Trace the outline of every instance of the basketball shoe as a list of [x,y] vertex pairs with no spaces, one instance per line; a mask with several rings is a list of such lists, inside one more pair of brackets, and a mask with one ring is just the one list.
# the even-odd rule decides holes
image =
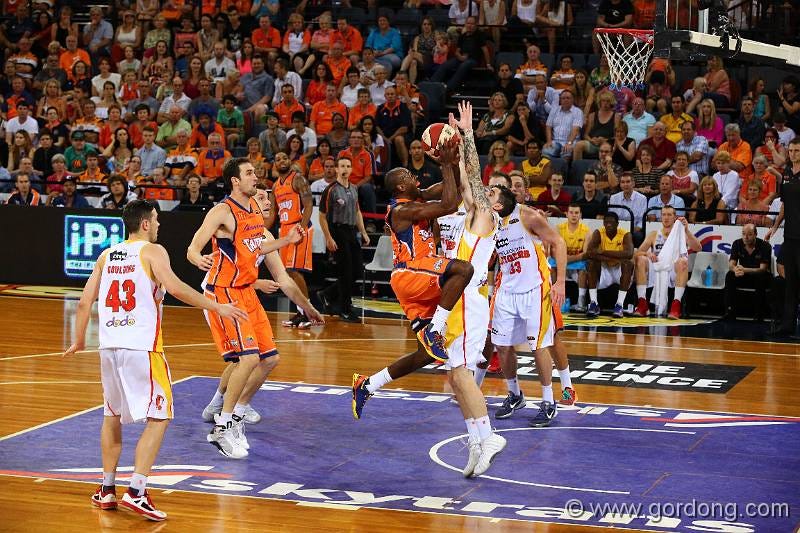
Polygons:
[[529,425],[532,427],[547,427],[551,424],[552,420],[556,418],[557,414],[557,404],[546,401],[542,401],[540,405],[540,410],[534,417],[529,420]]
[[493,434],[486,438],[481,443],[481,454],[473,472],[473,476],[477,476],[481,475],[487,471],[491,465],[494,459],[506,446],[507,442],[505,438],[496,433],[491,433]]
[[255,424],[260,422],[262,418],[260,414],[248,404],[243,417],[244,422],[250,424]]
[[599,316],[600,314],[600,310],[599,305],[595,302],[590,302],[586,312],[586,316],[589,318],[594,318]]
[[468,462],[462,472],[465,478],[472,477],[476,466],[477,465],[482,452],[480,442],[477,440],[469,442],[469,451]]
[[449,359],[444,346],[444,336],[440,333],[431,331],[432,325],[428,324],[416,334],[418,339],[430,356],[439,361],[444,362]]
[[561,398],[558,403],[562,405],[569,406],[574,405],[577,400],[577,395],[574,389],[570,387],[565,387],[562,392]]
[[304,317],[298,312],[289,319],[282,321],[281,324],[284,327],[292,327],[290,328],[298,327],[299,322]]
[[525,406],[525,400],[524,395],[521,391],[519,395],[515,395],[511,392],[509,392],[501,407],[496,411],[494,415],[496,419],[505,419],[511,417],[514,411],[521,409]]
[[352,379],[352,410],[354,418],[358,420],[361,418],[363,408],[366,402],[372,395],[367,388],[368,377],[354,372]]
[[637,305],[634,314],[639,317],[649,317],[649,304],[645,298],[638,298]]
[[145,491],[143,495],[139,496],[132,495],[129,490],[125,492],[119,505],[120,508],[140,515],[153,521],[162,521],[167,518],[167,514],[156,509],[147,491]]
[[250,446],[246,436],[244,419],[233,415],[232,418],[233,421],[231,425],[231,429],[233,436],[245,450],[249,450]]
[[677,320],[681,319],[681,304],[680,300],[674,299],[671,304],[670,309],[668,315],[668,319]]
[[216,405],[210,402],[204,409],[202,413],[202,417],[205,422],[210,423],[215,421],[215,415],[220,414],[222,409],[222,405]]
[[117,498],[114,490],[106,491],[103,490],[103,486],[101,484],[91,498],[92,505],[96,506],[103,510],[112,510],[117,508]]
[[229,422],[225,425],[215,424],[212,430],[207,436],[207,441],[217,448],[220,454],[226,457],[237,459],[241,459],[248,456],[248,452],[234,435],[233,426],[233,422]]

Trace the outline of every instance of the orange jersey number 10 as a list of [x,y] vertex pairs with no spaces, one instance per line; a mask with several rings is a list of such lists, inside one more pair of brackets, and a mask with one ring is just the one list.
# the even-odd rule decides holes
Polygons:
[[114,280],[109,287],[109,291],[106,297],[105,302],[106,307],[112,308],[113,312],[119,312],[120,307],[127,312],[131,311],[136,307],[135,292],[135,283],[130,279],[122,281],[122,290],[125,294],[125,299],[120,301],[120,293],[119,295],[120,284],[119,280]]

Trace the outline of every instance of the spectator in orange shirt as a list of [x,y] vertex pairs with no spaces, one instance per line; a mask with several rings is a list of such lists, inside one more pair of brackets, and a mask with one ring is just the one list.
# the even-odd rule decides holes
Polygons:
[[330,68],[327,63],[323,62],[316,65],[312,78],[305,92],[305,103],[311,107],[318,102],[325,99],[325,93],[327,85],[333,82],[333,75]]
[[89,55],[85,50],[78,48],[78,36],[70,33],[66,38],[66,50],[61,53],[59,60],[60,67],[66,72],[68,77],[73,79],[72,68],[79,60],[88,65],[91,64],[91,59]]
[[294,70],[301,76],[314,64],[316,58],[310,50],[311,34],[308,30],[304,28],[304,21],[303,16],[297,13],[292,13],[289,17],[287,26],[287,30],[283,38],[282,47],[283,53],[289,55],[290,63],[294,66]]
[[325,61],[332,73],[334,85],[338,87],[342,85],[345,75],[349,68],[352,68],[352,63],[349,58],[345,57],[343,54],[344,47],[342,41],[334,41],[331,47],[331,51]]
[[364,148],[364,134],[359,130],[352,130],[349,135],[349,147],[338,154],[338,158],[347,158],[351,160],[352,164],[352,171],[349,178],[350,182],[358,187],[359,202],[363,211],[372,213],[376,212],[376,200],[374,182],[374,176],[377,172],[374,155]]
[[358,99],[356,105],[350,109],[348,120],[348,129],[351,130],[357,129],[363,116],[370,116],[374,118],[376,116],[377,108],[374,103],[372,103],[369,89],[365,88],[360,88],[358,91]]
[[724,129],[726,138],[726,142],[721,144],[719,148],[720,151],[727,151],[731,156],[731,168],[741,175],[745,169],[749,169],[752,162],[752,150],[749,144],[741,138],[741,131],[739,125],[735,123],[729,123]]
[[353,66],[357,66],[363,47],[363,37],[358,29],[349,25],[347,19],[340,15],[337,21],[337,30],[333,37],[334,42],[340,40],[343,44],[343,55],[351,60]]
[[259,26],[252,33],[252,41],[255,53],[263,55],[266,59],[267,67],[268,72],[272,72],[274,63],[280,52],[282,44],[280,33],[272,24],[270,17],[267,14],[258,18]]
[[337,97],[337,89],[332,83],[326,87],[326,96],[325,100],[317,103],[312,107],[310,126],[318,135],[324,135],[331,131],[332,127],[332,119],[334,114],[338,113],[343,116],[347,116],[347,109],[345,105],[340,102]]
[[224,130],[215,120],[209,107],[202,106],[196,110],[197,125],[193,128],[189,143],[192,147],[201,148],[210,147],[209,138],[212,134],[216,133],[220,135],[222,139],[221,147],[225,149],[225,134]]
[[308,167],[306,158],[304,144],[302,139],[299,135],[291,134],[288,139],[286,149],[284,150],[287,154],[292,164],[296,166],[298,171],[301,175],[306,176],[308,171]]
[[170,188],[165,176],[165,169],[162,167],[154,168],[150,176],[146,177],[142,183],[157,186],[153,187],[143,186],[140,197],[149,200],[176,200],[176,193],[174,189]]
[[208,137],[208,147],[200,153],[198,160],[198,165],[196,171],[202,178],[204,185],[208,186],[210,195],[217,199],[221,198],[223,194],[223,190],[222,169],[226,160],[232,158],[231,153],[224,149],[222,143],[223,135],[216,133],[211,133]]
[[146,104],[143,103],[136,106],[135,113],[137,120],[130,124],[129,128],[130,138],[134,148],[140,148],[143,146],[144,142],[142,134],[143,130],[146,126],[151,126],[154,130],[158,131],[158,126],[156,122],[148,120],[150,113],[150,107]]
[[274,111],[278,117],[279,126],[288,130],[292,125],[292,115],[298,111],[305,113],[305,108],[295,97],[294,86],[287,84],[281,88],[281,102],[274,107]]
[[95,184],[100,183],[104,183],[107,178],[107,175],[103,173],[99,167],[99,162],[97,153],[93,151],[86,156],[86,171],[80,174],[77,181],[83,183],[90,183]]

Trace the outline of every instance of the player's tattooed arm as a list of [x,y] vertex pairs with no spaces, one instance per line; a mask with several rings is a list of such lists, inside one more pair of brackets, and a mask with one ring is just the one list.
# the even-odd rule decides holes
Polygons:
[[450,126],[461,128],[463,143],[463,155],[467,184],[476,208],[487,211],[491,209],[489,202],[484,191],[484,187],[481,178],[481,167],[473,132],[472,127],[472,120],[473,116],[471,102],[458,102],[459,120],[455,121],[451,113],[450,118]]
[[313,197],[308,183],[306,179],[298,174],[295,177],[293,181],[293,186],[300,197],[302,205],[302,214],[301,227],[305,229],[309,227],[311,215],[313,210]]

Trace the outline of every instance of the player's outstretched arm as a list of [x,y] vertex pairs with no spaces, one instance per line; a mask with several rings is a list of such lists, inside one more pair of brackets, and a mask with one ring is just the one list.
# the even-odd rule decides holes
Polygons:
[[[308,318],[317,323],[324,324],[324,318],[305,296],[288,274],[277,252],[273,252],[265,256],[265,263],[273,278],[279,285],[284,294],[294,303],[300,307]],[[269,234],[267,239],[272,238]]]
[[552,255],[555,259],[556,263],[556,280],[553,285],[551,299],[554,306],[560,307],[563,303],[565,295],[565,287],[567,254],[566,245],[563,239],[553,227],[549,225],[547,218],[538,211],[526,206],[521,206],[520,213],[521,221],[526,229],[538,236],[545,246],[549,248]]
[[450,114],[450,125],[461,129],[463,141],[463,152],[465,175],[461,176],[463,202],[469,211],[473,209],[491,214],[491,207],[485,193],[481,175],[481,167],[472,128],[473,113],[471,102],[458,102],[459,118],[458,122]]
[[299,225],[295,225],[287,234],[287,235],[278,239],[270,238],[271,239],[264,238],[260,247],[260,255],[266,255],[273,251],[276,251],[288,245],[300,243],[305,235],[305,231]]
[[235,302],[228,304],[220,304],[204,296],[179,279],[171,269],[170,260],[167,252],[163,246],[156,244],[148,244],[142,248],[141,254],[143,262],[149,266],[155,279],[164,286],[165,290],[183,302],[194,307],[210,310],[225,318],[231,318],[245,320],[249,317],[246,312],[235,306]]
[[68,356],[85,349],[85,336],[90,318],[92,305],[98,298],[101,273],[105,263],[107,252],[103,252],[96,262],[93,270],[83,290],[77,309],[73,344],[65,351],[64,356]]
[[220,203],[215,206],[207,213],[201,226],[196,232],[187,250],[187,260],[202,270],[207,271],[213,266],[213,259],[211,254],[203,255],[202,250],[210,240],[214,234],[221,226],[225,225],[226,218],[231,215],[230,209],[225,203]]

